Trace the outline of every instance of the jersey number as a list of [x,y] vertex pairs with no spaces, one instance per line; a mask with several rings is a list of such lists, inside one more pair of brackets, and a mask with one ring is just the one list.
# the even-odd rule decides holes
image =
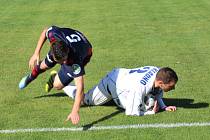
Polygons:
[[80,35],[79,37],[77,34],[71,34],[70,36],[66,36],[66,38],[70,43],[75,42],[77,42],[81,41]]
[[139,73],[143,73],[147,72],[150,68],[151,67],[145,67],[138,69],[134,70],[130,70],[129,74],[130,72],[130,74],[135,72]]

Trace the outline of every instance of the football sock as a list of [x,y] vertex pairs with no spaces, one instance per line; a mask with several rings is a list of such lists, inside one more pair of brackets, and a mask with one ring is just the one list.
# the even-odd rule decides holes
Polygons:
[[30,75],[29,76],[28,75],[27,82],[30,82],[37,78],[37,76],[47,70],[44,70],[40,69],[40,65],[36,65],[33,69]]

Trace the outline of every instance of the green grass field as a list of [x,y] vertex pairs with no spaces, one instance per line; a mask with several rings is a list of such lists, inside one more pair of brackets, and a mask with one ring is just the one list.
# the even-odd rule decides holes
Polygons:
[[[138,0],[107,0],[103,1],[93,0],[73,0],[69,1],[65,0],[38,0],[34,1],[22,0],[0,0],[0,43],[0,114],[0,130],[26,129],[29,128],[76,128],[89,125],[96,126],[109,126],[138,124],[171,123],[177,123],[210,122],[210,108],[209,110],[210,98],[209,86],[210,80],[210,15],[210,0]],[[81,120],[79,125],[73,126],[70,122],[64,125],[64,121],[69,113],[74,102],[59,91],[54,90],[49,94],[44,93],[44,85],[49,76],[49,72],[40,75],[39,78],[22,91],[18,89],[18,85],[19,81],[26,73],[30,72],[28,68],[28,62],[36,46],[38,39],[44,27],[55,25],[74,28],[83,32],[88,38],[92,44],[94,49],[94,53],[91,61],[86,68],[85,85],[85,92],[96,84],[107,72],[117,67],[121,67],[132,68],[146,65],[167,66],[171,67],[176,70],[179,77],[179,80],[175,91],[171,92],[165,96],[167,104],[177,105],[178,109],[176,112],[162,112],[152,116],[136,117],[131,117],[125,116],[123,112],[119,112],[115,106],[85,107],[80,109]],[[210,126],[195,127],[165,128],[146,128],[136,129],[106,130],[83,131],[77,132],[42,132],[26,133],[0,134],[0,140],[18,139],[25,140],[35,139],[42,140],[54,140],[105,139],[118,139],[122,140],[139,139],[159,139],[163,140],[174,139],[209,139],[210,135],[209,130]],[[44,45],[41,55],[43,59],[49,48],[47,44]],[[55,69],[59,69],[58,65]]]

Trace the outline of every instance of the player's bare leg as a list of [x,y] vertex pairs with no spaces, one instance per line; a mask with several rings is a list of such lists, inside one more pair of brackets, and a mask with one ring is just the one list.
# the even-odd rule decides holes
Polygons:
[[58,75],[56,71],[51,71],[51,75],[48,81],[45,86],[45,90],[46,92],[50,92],[52,88],[54,88],[58,90],[64,89],[62,88],[64,87],[60,80]]

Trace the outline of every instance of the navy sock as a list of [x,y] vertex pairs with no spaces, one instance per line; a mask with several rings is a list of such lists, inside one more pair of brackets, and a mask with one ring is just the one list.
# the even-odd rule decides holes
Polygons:
[[36,65],[33,69],[31,73],[27,79],[28,82],[30,82],[37,78],[39,74],[40,74],[46,71],[47,70],[44,70],[40,69],[40,65]]

